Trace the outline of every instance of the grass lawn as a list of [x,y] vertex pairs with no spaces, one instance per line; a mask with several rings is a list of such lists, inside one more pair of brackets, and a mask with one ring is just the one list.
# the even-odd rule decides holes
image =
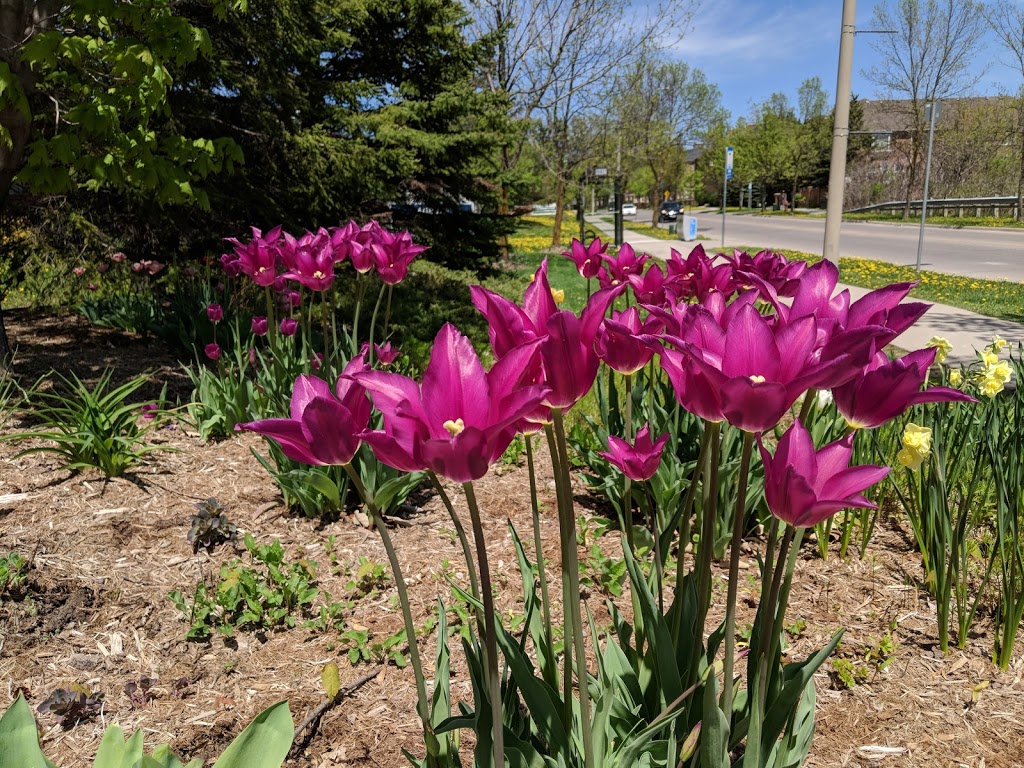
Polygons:
[[[1024,223],[1008,216],[995,217],[991,216],[965,216],[961,217],[953,216],[929,215],[925,222],[929,224],[957,228],[966,226],[979,227],[1014,228],[1024,228]],[[844,221],[869,221],[895,223],[906,223],[901,214],[883,213],[847,213],[843,215]],[[920,213],[912,214],[909,220],[911,223],[920,221]]]

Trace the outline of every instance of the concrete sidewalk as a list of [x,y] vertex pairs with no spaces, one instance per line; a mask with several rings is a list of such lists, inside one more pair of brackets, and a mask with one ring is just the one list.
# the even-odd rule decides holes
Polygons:
[[[953,351],[948,358],[950,362],[969,364],[977,359],[973,351],[986,347],[996,334],[1012,343],[1024,340],[1024,324],[1001,320],[943,304],[933,303],[931,309],[913,326],[901,335],[894,343],[902,349],[913,350],[924,347],[932,336],[945,337],[953,346]],[[686,242],[678,240],[663,240],[624,229],[624,239],[638,252],[644,252],[663,260],[668,259],[673,248],[685,256],[698,244],[703,244],[709,256],[721,250],[709,242]],[[610,238],[613,234],[612,224],[599,219],[587,219],[590,225]],[[868,293],[869,289],[840,284],[836,290],[849,289],[853,301]]]

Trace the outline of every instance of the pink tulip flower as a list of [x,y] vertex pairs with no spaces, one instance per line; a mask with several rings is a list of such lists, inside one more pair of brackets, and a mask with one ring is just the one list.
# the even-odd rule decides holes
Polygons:
[[207,316],[212,322],[217,323],[223,320],[224,314],[222,306],[218,303],[212,303],[206,307],[206,312]]
[[701,397],[718,402],[725,419],[738,428],[755,433],[774,427],[799,396],[844,366],[852,367],[851,357],[837,348],[827,361],[821,362],[815,355],[818,332],[815,317],[804,317],[787,324],[772,324],[741,296],[724,310],[720,319],[703,306],[696,310],[688,339],[671,339],[694,363],[692,386],[705,389]]
[[598,452],[632,481],[641,482],[651,479],[660,465],[662,452],[669,438],[668,433],[651,442],[649,425],[645,424],[637,433],[632,447],[627,441],[615,436],[608,436],[608,452]]
[[251,329],[253,334],[258,337],[262,337],[266,335],[268,331],[268,319],[264,316],[254,316],[251,320]]
[[370,245],[371,252],[376,271],[382,282],[389,285],[396,285],[405,279],[410,265],[419,254],[427,250],[427,246],[418,245],[413,242],[409,232],[392,233],[382,228],[378,231],[377,241]]
[[652,262],[642,276],[633,274],[627,275],[627,280],[633,291],[638,304],[660,306],[666,304],[666,279],[663,271],[659,264]]
[[211,343],[206,345],[204,350],[206,357],[212,361],[216,361],[221,357],[222,351],[220,347],[217,343]]
[[579,240],[574,238],[571,244],[571,250],[561,254],[573,261],[580,276],[589,279],[597,277],[602,265],[602,261],[607,249],[607,244],[603,244],[600,238],[595,238],[586,246]]
[[595,340],[595,350],[599,358],[615,371],[625,375],[630,375],[642,369],[653,357],[655,349],[644,341],[643,337],[659,333],[663,326],[659,319],[652,317],[641,323],[638,309],[634,306],[622,311],[613,311],[612,316],[600,324]]
[[[378,361],[382,365],[387,366],[394,362],[401,353],[399,349],[393,348],[390,342],[386,342],[382,345],[374,344],[374,359]],[[363,342],[361,349],[362,354],[368,354],[369,348],[369,342]]]
[[271,286],[277,276],[278,257],[278,245],[283,231],[280,226],[271,230],[264,236],[260,230],[252,227],[252,238],[246,245],[234,238],[228,238],[226,242],[233,243],[235,256],[233,269],[250,277],[259,286]]
[[291,337],[296,334],[298,327],[298,322],[292,318],[283,318],[279,325],[279,330],[282,335],[286,337]]
[[330,288],[334,280],[335,251],[329,234],[324,228],[315,233],[307,232],[297,239],[285,232],[278,251],[285,270],[283,277],[297,282],[313,291],[322,292]]
[[862,494],[864,490],[886,477],[890,468],[870,465],[849,467],[852,451],[853,433],[815,452],[811,436],[801,422],[797,421],[782,435],[773,457],[759,440],[765,474],[765,496],[770,511],[777,517],[795,527],[811,527],[848,507],[875,508]]
[[467,482],[479,479],[507,448],[518,429],[518,423],[541,402],[546,389],[535,385],[520,385],[522,371],[531,367],[540,342],[534,341],[510,351],[489,372],[485,371],[470,341],[447,323],[437,334],[421,385],[402,375],[380,371],[363,371],[354,378],[369,391],[376,407],[384,416],[384,430],[364,432],[361,437],[372,447],[379,461],[404,471],[427,469],[457,482]]
[[933,346],[891,361],[883,352],[879,352],[863,374],[842,385],[831,389],[838,412],[855,428],[875,428],[898,416],[915,404],[931,402],[977,402],[974,398],[957,389],[939,386],[920,389],[926,381],[929,367],[933,364],[938,350]]
[[601,287],[606,288],[616,287],[626,282],[629,275],[642,275],[644,265],[649,257],[645,254],[636,254],[632,246],[627,243],[623,243],[614,257],[607,254],[602,254],[605,264],[599,271],[598,276]]
[[291,398],[290,418],[269,419],[237,425],[236,430],[256,432],[278,443],[285,455],[297,462],[312,465],[344,465],[351,462],[361,443],[360,434],[368,427],[371,410],[371,405],[362,386],[354,378],[367,367],[361,355],[350,360],[339,378],[333,393],[328,383],[318,377],[304,374],[296,379]]

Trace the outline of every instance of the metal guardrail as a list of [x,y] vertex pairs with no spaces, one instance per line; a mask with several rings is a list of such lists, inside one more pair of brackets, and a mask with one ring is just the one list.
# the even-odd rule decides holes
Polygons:
[[[955,216],[963,216],[965,211],[970,211],[969,215],[982,215],[982,211],[993,210],[993,215],[998,216],[1002,210],[1008,209],[1011,216],[1016,214],[1017,196],[993,196],[989,197],[929,199],[927,203],[929,211],[937,215],[949,216],[951,211],[956,211]],[[906,200],[899,200],[871,205],[845,211],[845,213],[865,213],[903,210],[906,205]],[[922,206],[922,200],[911,200],[910,209],[920,211]]]

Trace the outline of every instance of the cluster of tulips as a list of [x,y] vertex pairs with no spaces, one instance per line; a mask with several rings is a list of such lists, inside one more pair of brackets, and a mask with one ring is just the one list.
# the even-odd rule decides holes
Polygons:
[[[463,484],[476,546],[461,538],[481,607],[479,622],[492,720],[489,735],[493,765],[504,765],[503,702],[495,615],[486,546],[473,488],[519,433],[546,432],[557,483],[563,578],[563,687],[568,719],[581,723],[580,765],[594,765],[587,663],[580,607],[575,522],[563,416],[592,390],[602,362],[629,380],[657,357],[681,407],[704,420],[703,442],[683,514],[688,521],[700,472],[712,473],[718,437],[727,424],[743,433],[739,502],[741,510],[755,444],[764,466],[766,505],[773,515],[764,562],[761,620],[764,642],[748,658],[750,693],[740,705],[734,696],[735,614],[743,514],[735,515],[721,667],[694,665],[689,683],[704,685],[721,670],[724,685],[718,702],[728,735],[744,718],[748,757],[755,748],[755,722],[770,710],[775,658],[793,561],[803,530],[847,507],[872,507],[862,492],[888,474],[885,466],[850,466],[854,430],[876,428],[917,403],[971,400],[958,389],[925,386],[937,350],[931,347],[892,361],[882,350],[926,312],[928,305],[904,301],[913,284],[890,285],[851,303],[848,291],[836,292],[838,269],[827,260],[809,266],[772,253],[707,255],[701,247],[658,263],[624,245],[612,256],[598,239],[587,245],[575,241],[569,254],[582,278],[600,283],[579,314],[560,308],[548,280],[546,261],[537,271],[520,304],[479,286],[471,287],[471,301],[487,320],[495,364],[487,371],[468,339],[449,323],[439,330],[422,381],[374,368],[364,353],[353,356],[333,383],[311,375],[300,376],[293,390],[290,417],[252,422],[239,427],[273,439],[292,460],[315,465],[350,465],[362,442],[368,444],[379,461],[403,471],[429,473]],[[359,267],[368,248],[381,276],[417,251],[408,239],[357,247],[363,231],[323,232],[295,242],[276,232],[237,248],[235,266],[260,284],[272,285],[282,253],[295,253],[284,276],[319,291],[339,253]],[[633,436],[633,419],[625,418],[626,435],[610,437],[605,457],[633,483],[647,482],[656,471],[667,434],[654,438],[647,424]],[[845,438],[817,448],[803,421],[816,394],[827,389],[851,430]],[[705,620],[710,593],[710,514],[705,514],[695,564]],[[415,641],[410,646],[425,734],[434,732]],[[400,584],[400,566],[383,523],[367,499]],[[545,569],[537,549],[546,623],[550,624]],[[402,586],[409,638],[415,636]],[[371,429],[371,402],[382,418]],[[460,535],[464,528],[448,505]],[[679,542],[680,563],[688,542]],[[287,248],[270,247],[285,238]]]

